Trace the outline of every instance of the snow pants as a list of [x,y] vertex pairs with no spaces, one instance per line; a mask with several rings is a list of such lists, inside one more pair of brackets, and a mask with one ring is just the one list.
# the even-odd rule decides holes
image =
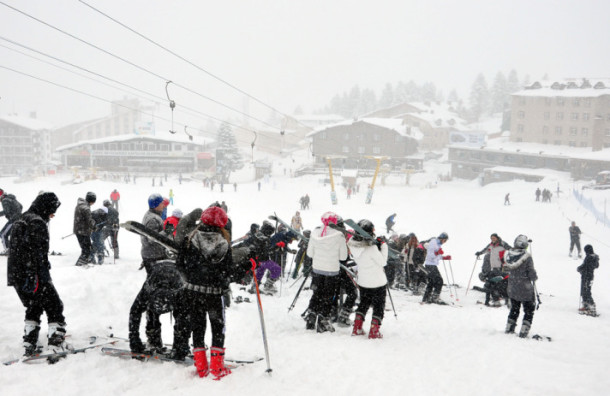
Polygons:
[[428,297],[431,293],[435,293],[440,295],[442,289],[443,283],[443,279],[439,270],[438,266],[430,265],[426,265],[425,268],[428,272],[428,281],[425,293]]
[[148,305],[150,296],[143,286],[131,306],[129,316],[129,335],[130,345],[134,343],[136,344],[142,342],[139,334],[142,314],[146,312],[146,333],[149,344],[161,347],[162,346],[161,335],[161,328],[160,315],[148,311]]
[[513,320],[516,322],[519,316],[520,310],[521,305],[523,305],[524,311],[524,315],[523,320],[532,323],[535,309],[535,301],[526,301],[522,302],[511,298],[510,300],[511,304],[511,307],[508,318]]
[[592,293],[591,291],[592,287],[593,279],[592,277],[581,276],[581,295],[583,303],[585,307],[593,306],[595,303],[592,297]]
[[65,324],[65,318],[63,314],[64,306],[53,284],[52,282],[41,284],[35,294],[25,293],[21,290],[22,285],[14,287],[23,305],[26,309],[25,316],[25,320],[40,323],[40,319],[44,311],[47,316],[48,323],[56,323]]
[[256,279],[260,282],[264,275],[265,271],[269,270],[270,274],[269,274],[271,279],[278,279],[281,275],[282,270],[280,266],[275,262],[271,260],[263,261],[262,260],[256,270]]
[[14,223],[9,221],[5,224],[0,232],[0,238],[2,241],[3,246],[6,251],[10,247],[9,242],[10,232],[13,224]]
[[349,277],[348,273],[342,268],[339,275],[339,280],[337,283],[335,295],[335,306],[340,302],[342,291],[346,296],[345,300],[342,306],[343,309],[351,311],[358,297],[358,290],[353,281]]
[[315,273],[312,272],[312,282],[311,287],[313,294],[310,300],[308,308],[309,310],[326,318],[330,317],[332,310],[336,288],[339,281],[339,275],[328,276]]
[[373,311],[373,318],[378,319],[380,325],[384,317],[386,294],[386,286],[375,288],[368,288],[360,287],[360,302],[355,312],[365,318],[368,310],[372,305]]
[[569,251],[570,253],[571,254],[574,248],[576,246],[579,256],[581,253],[580,238],[571,238],[570,249]]
[[92,251],[92,244],[90,235],[80,235],[76,235],[80,247],[81,249],[81,254],[79,258],[80,261],[84,263],[88,263],[90,259]]

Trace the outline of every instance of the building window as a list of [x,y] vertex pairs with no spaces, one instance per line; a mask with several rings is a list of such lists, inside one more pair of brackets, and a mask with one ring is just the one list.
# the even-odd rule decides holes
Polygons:
[[517,129],[519,133],[523,133],[524,129],[524,126],[522,124],[518,124]]
[[550,112],[544,112],[544,120],[549,120],[550,118]]
[[374,154],[380,154],[381,152],[381,148],[377,146],[374,146],[372,150]]
[[589,113],[583,113],[582,117],[583,121],[589,121],[590,117]]
[[344,133],[344,140],[349,140],[350,136],[349,133]]
[[125,151],[129,151],[130,149],[130,144],[128,143],[123,143],[122,146],[122,150]]
[[579,107],[580,105],[580,98],[573,98],[573,106],[575,107]]
[[182,151],[182,145],[180,144],[175,144],[173,148],[176,151]]
[[571,115],[571,119],[575,121],[577,121],[579,118],[579,113],[575,112],[574,111]]
[[365,152],[365,147],[363,146],[359,146],[357,150],[359,154],[364,154]]
[[563,97],[557,97],[556,100],[558,106],[564,106],[565,100]]
[[584,106],[587,107],[591,107],[591,98],[585,98],[583,101]]
[[580,143],[581,148],[582,147],[586,147],[588,146],[587,142],[583,141]]
[[542,131],[544,135],[548,135],[549,131],[549,127],[546,125],[544,126],[543,127],[543,131]]
[[576,142],[574,141],[569,141],[568,144],[569,147],[576,147]]
[[326,131],[322,131],[324,132],[321,132],[320,137],[321,140],[326,140],[327,136]]
[[109,150],[114,151],[118,150],[117,149],[117,144],[115,143],[110,143],[109,146]]
[[160,151],[169,151],[169,145],[167,144],[161,144],[160,147]]
[[342,146],[342,152],[345,153],[349,153],[349,147],[347,146]]
[[581,131],[582,136],[588,136],[588,128],[582,128]]
[[559,127],[555,127],[555,135],[562,135],[562,127],[558,126]]
[[523,111],[519,111],[518,114],[518,118],[522,119],[525,118],[525,112]]
[[563,120],[563,112],[557,112],[556,115],[556,120],[561,120],[559,121]]
[[376,141],[380,141],[381,139],[381,135],[377,133],[373,134],[373,140]]
[[546,97],[545,99],[545,103],[548,107],[549,106],[552,104],[552,99],[550,97]]
[[575,127],[570,127],[570,135],[573,136],[577,135],[577,128]]

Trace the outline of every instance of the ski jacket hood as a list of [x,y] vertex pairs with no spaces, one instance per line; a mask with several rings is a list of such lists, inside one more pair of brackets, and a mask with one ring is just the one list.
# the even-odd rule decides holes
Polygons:
[[377,288],[387,285],[387,279],[384,268],[387,263],[388,251],[388,247],[386,243],[381,245],[381,251],[376,244],[371,244],[366,241],[356,241],[352,239],[347,244],[351,254],[357,266],[358,270],[357,282],[359,286],[366,288]]
[[347,259],[347,246],[343,234],[340,232],[331,228],[326,228],[324,236],[321,235],[324,230],[321,226],[312,231],[307,250],[307,256],[311,257],[313,261],[313,270],[323,274],[331,274],[335,275],[339,273],[340,265],[340,261]]

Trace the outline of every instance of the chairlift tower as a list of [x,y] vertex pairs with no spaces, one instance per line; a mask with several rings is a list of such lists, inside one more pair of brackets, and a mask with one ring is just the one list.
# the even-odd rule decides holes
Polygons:
[[375,183],[378,175],[381,164],[381,160],[382,161],[388,158],[387,156],[365,156],[365,158],[370,159],[374,159],[376,162],[376,166],[375,173],[374,173],[372,181],[368,190],[365,202],[366,204],[370,204],[371,203],[374,190]]

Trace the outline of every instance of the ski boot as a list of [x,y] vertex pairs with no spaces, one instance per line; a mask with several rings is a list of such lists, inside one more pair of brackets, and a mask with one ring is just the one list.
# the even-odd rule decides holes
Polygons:
[[206,352],[206,348],[196,348],[193,350],[194,358],[194,364],[196,368],[197,372],[200,378],[206,377],[209,373],[209,369]]
[[331,323],[330,322],[327,318],[321,315],[317,315],[317,327],[316,329],[318,333],[329,332],[334,332],[335,330]]
[[350,310],[345,309],[341,309],[341,310],[338,315],[337,320],[337,325],[340,327],[350,327],[352,324],[349,318],[350,312],[351,314]]
[[25,349],[24,356],[31,356],[35,354],[39,349],[37,345],[38,338],[40,330],[40,324],[35,321],[26,320],[24,328],[23,345]]
[[147,345],[146,350],[152,354],[167,354],[167,349],[163,345],[161,334],[161,329],[146,329],[147,341]]
[[224,365],[225,348],[211,347],[210,372],[215,377],[214,380],[219,380],[226,375],[231,374],[231,370]]
[[364,335],[365,333],[362,328],[363,327],[364,317],[360,313],[356,313],[355,319],[353,325],[352,336],[357,335]]
[[521,331],[520,329],[519,336],[521,338],[525,338],[528,336],[531,326],[531,322],[527,321],[524,320],[522,324]]
[[373,318],[372,320],[370,329],[368,337],[370,339],[378,339],[383,338],[383,335],[379,332],[380,324],[381,326],[381,321],[377,318]]
[[306,323],[306,330],[314,330],[316,327],[317,316],[316,313],[308,309],[302,316]]
[[265,294],[274,295],[276,294],[278,290],[277,289],[274,285],[278,278],[274,279],[268,278],[267,279],[263,287]]
[[507,334],[513,334],[515,331],[516,325],[516,321],[512,319],[508,319],[507,322],[505,330],[506,335]]

